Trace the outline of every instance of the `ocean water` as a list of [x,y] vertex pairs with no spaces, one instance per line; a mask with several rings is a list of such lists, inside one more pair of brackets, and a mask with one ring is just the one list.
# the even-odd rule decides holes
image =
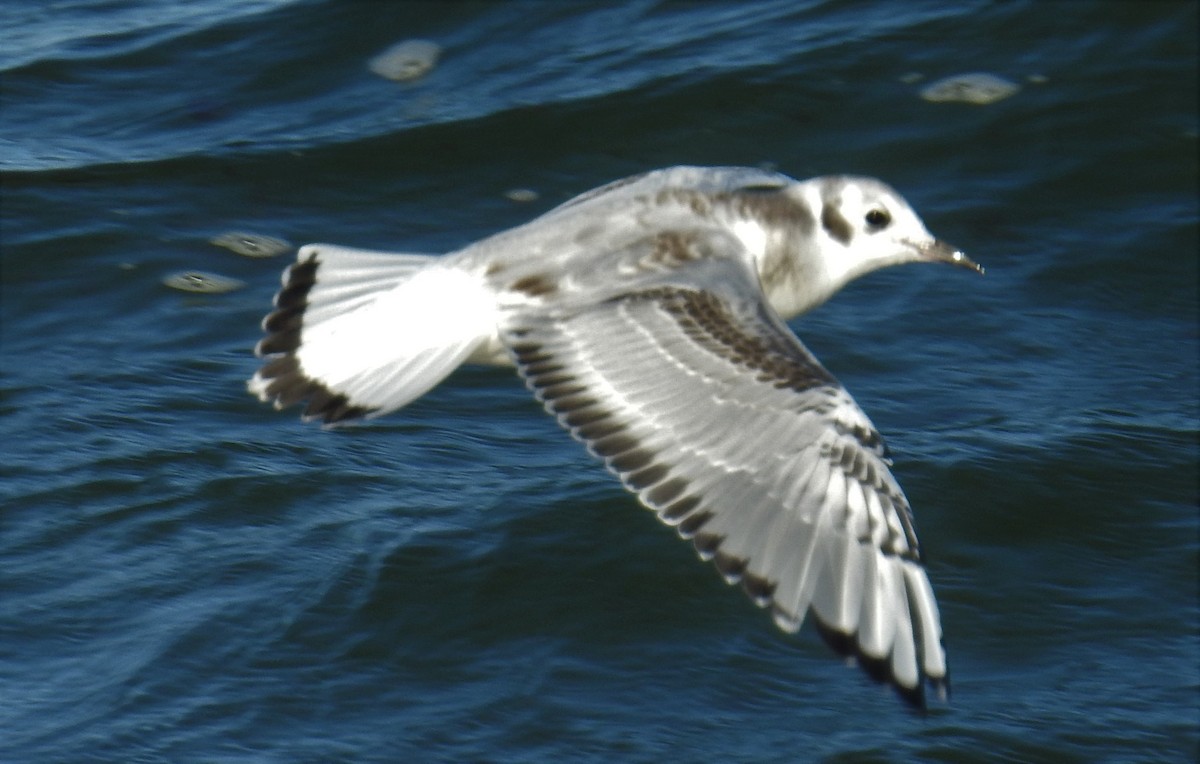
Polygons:
[[[1200,749],[1198,230],[1197,3],[1145,1],[634,3],[8,0],[0,8],[0,754],[4,762],[561,762],[768,761],[1193,762]],[[845,172],[880,176],[904,192],[933,230],[988,266],[988,276],[920,266],[872,274],[793,326],[884,432],[915,512],[943,619],[955,692],[920,716],[833,656],[811,632],[786,636],[645,511],[534,403],[510,370],[466,369],[406,410],[364,426],[327,432],[245,394],[259,328],[287,258],[243,258],[208,242],[226,231],[412,251],[443,252],[526,220],[581,191],[631,173],[680,163],[770,165],[796,177]],[[1022,86],[1012,97],[984,106],[924,101],[919,91],[944,75],[987,71]],[[410,37],[441,45],[437,66],[416,81],[390,82],[367,69],[371,57]],[[244,289],[210,296],[169,290],[162,279],[192,269],[243,280]]]

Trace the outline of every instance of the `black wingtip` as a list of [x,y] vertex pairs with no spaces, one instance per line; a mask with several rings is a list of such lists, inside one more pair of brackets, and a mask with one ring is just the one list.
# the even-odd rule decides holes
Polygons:
[[[899,697],[911,708],[923,715],[927,712],[925,684],[928,678],[923,675],[919,676],[915,687],[902,686],[891,671],[888,660],[869,656],[862,652],[853,634],[847,634],[822,623],[819,618],[814,617],[815,627],[822,639],[833,651],[842,656],[853,658],[871,680],[877,683],[890,685]],[[935,688],[946,687],[946,694],[948,698],[948,682],[928,680]]]

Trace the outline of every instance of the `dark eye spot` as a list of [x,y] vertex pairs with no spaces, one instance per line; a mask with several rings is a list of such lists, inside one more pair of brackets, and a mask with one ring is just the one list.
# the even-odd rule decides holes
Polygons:
[[741,192],[749,194],[767,194],[776,192],[785,187],[783,184],[779,183],[759,183],[742,186],[738,189]]
[[884,209],[875,208],[868,211],[865,216],[865,221],[870,229],[877,230],[884,228],[890,224],[891,220],[890,214]]

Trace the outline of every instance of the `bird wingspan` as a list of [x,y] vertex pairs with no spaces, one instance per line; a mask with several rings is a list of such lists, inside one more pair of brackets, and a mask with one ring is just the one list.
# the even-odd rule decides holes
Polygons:
[[[729,582],[739,582],[758,605],[770,606],[779,627],[795,632],[811,608],[821,633],[836,650],[857,656],[871,675],[889,681],[912,703],[923,706],[925,680],[944,693],[947,672],[937,605],[922,564],[909,505],[889,469],[881,437],[842,386],[819,363],[766,304],[748,258],[733,252],[729,258],[679,259],[643,285],[589,302],[579,298],[511,313],[504,336],[521,374],[545,407],[661,519],[693,542],[701,557],[712,561]],[[728,235],[710,241],[711,248],[732,247]]]

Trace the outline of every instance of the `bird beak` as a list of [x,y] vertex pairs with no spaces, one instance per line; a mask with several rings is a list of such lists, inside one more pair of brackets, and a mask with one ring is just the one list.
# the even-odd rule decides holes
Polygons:
[[917,244],[916,248],[922,260],[930,262],[943,262],[973,270],[982,275],[986,271],[983,267],[969,258],[960,250],[944,241],[935,239],[928,242]]

